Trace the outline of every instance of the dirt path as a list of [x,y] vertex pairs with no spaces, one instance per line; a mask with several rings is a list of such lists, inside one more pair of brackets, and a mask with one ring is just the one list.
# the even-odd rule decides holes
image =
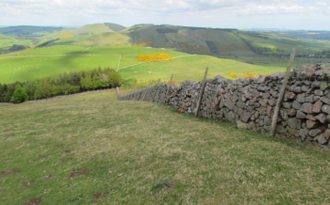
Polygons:
[[83,51],[79,54],[81,55],[86,51],[91,48],[89,47],[87,48]]

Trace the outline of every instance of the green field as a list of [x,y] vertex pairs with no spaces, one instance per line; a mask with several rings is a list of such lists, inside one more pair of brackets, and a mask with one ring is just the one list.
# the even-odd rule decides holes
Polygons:
[[[135,78],[139,81],[159,80],[157,79],[167,80],[171,74],[174,74],[176,80],[183,80],[188,79],[199,80],[206,67],[209,67],[209,78],[219,74],[225,77],[229,77],[229,72],[240,75],[244,72],[252,72],[258,74],[268,74],[283,70],[283,68],[273,67],[265,67],[253,65],[227,59],[221,59],[209,56],[199,55],[191,55],[167,49],[136,47],[84,47],[68,45],[62,45],[28,50],[0,56],[0,83],[11,83],[17,81],[25,81],[45,78],[54,76],[60,74],[78,71],[90,70],[101,67],[102,68],[109,67],[118,70],[124,79]],[[176,58],[171,61],[167,62],[138,62],[136,55],[155,55],[156,54],[165,53]]]
[[[0,105],[0,136],[1,140],[0,147],[0,191],[1,205],[24,204],[32,199],[43,200],[42,204],[193,204],[326,204],[330,203],[329,192],[329,151],[324,150],[288,139],[275,138],[251,131],[239,130],[232,124],[204,119],[178,113],[170,107],[148,102],[126,101],[118,101],[113,90],[52,99],[42,102],[30,102],[17,105]],[[170,188],[163,184],[168,180]]]

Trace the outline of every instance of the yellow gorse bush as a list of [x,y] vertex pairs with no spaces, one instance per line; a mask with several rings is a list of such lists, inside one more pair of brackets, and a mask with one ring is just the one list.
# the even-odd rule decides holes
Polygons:
[[235,74],[231,72],[229,72],[229,76],[231,76],[233,78],[249,78],[254,77],[256,78],[260,76],[261,75],[267,75],[266,73],[262,73],[250,72],[244,72],[239,74]]
[[254,76],[254,73],[250,72],[244,72],[243,75],[244,78],[249,78]]
[[233,72],[229,72],[229,75],[234,78],[237,78],[237,75],[232,73]]
[[174,57],[171,57],[167,54],[162,53],[164,54],[148,55],[137,55],[138,60],[141,61],[149,62],[154,61],[159,62],[166,61],[170,61],[174,59]]
[[[184,83],[181,81],[177,81],[173,80],[172,79],[171,84],[181,85]],[[165,83],[169,83],[171,81],[165,80],[164,81]]]

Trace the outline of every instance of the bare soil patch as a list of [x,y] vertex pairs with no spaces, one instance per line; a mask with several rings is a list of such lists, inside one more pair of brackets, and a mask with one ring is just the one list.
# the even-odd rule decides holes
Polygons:
[[35,180],[29,180],[31,181],[27,181],[20,183],[24,186],[33,186],[35,184]]
[[55,178],[55,176],[53,175],[48,175],[50,176],[45,176],[44,180],[47,181],[49,181]]
[[50,154],[47,154],[43,155],[39,155],[39,157],[40,159],[45,158],[49,156],[50,156]]
[[93,194],[93,199],[95,200],[107,197],[110,193],[111,192],[97,192]]
[[0,175],[5,176],[9,176],[10,175],[19,173],[21,170],[19,168],[15,168],[13,169],[7,170],[0,172]]
[[75,170],[67,177],[75,177],[81,175],[83,175],[89,173],[93,171],[93,169],[83,168],[85,169]]
[[7,129],[3,132],[8,132],[12,131],[12,129]]
[[70,150],[65,150],[64,153],[70,153],[72,151]]
[[40,205],[43,200],[41,197],[39,198],[35,198],[31,199],[22,205]]

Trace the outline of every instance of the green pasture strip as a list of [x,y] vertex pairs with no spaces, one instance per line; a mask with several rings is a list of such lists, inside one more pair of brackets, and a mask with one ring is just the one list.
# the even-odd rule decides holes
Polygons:
[[120,69],[119,72],[124,79],[129,78],[135,78],[139,81],[144,81],[160,79],[165,80],[169,80],[171,74],[174,74],[174,80],[185,80],[189,79],[194,80],[201,80],[203,76],[203,73],[206,67],[209,67],[209,74],[208,78],[212,78],[217,75],[220,75],[227,78],[233,78],[229,75],[229,71],[235,74],[241,75],[245,72],[249,72],[265,74],[269,74],[280,71],[284,71],[284,68],[274,67],[265,67],[243,63],[238,61],[226,59],[221,59],[209,56],[197,55],[188,55],[184,57],[180,57],[176,58],[171,61],[167,62],[156,62],[142,63],[138,65],[128,68]]
[[0,192],[1,204],[23,204],[39,197],[43,204],[196,204],[329,204],[330,163],[329,150],[324,150],[289,139],[275,138],[252,131],[239,130],[233,125],[224,122],[195,118],[191,115],[178,113],[170,107],[148,102],[126,101],[117,101],[115,91],[105,91],[66,97],[34,103],[30,102],[17,105],[0,105],[0,137],[1,141],[0,146]]
[[81,71],[90,70],[101,67],[102,69],[106,67],[115,68],[117,65],[118,60],[118,56],[52,56],[48,57],[41,57],[19,58],[0,58],[0,83],[12,83],[16,81],[20,81],[23,82],[31,80],[41,79],[58,75],[59,74],[68,73],[77,71]]
[[[57,46],[45,47],[33,49],[25,50],[18,53],[10,54],[15,56],[28,55],[44,55],[63,54],[79,54],[87,48],[87,47],[76,46],[70,45],[59,45]],[[11,55],[9,54],[8,54],[9,56]]]
[[[0,83],[9,83],[17,81],[25,81],[46,78],[66,72],[89,70],[100,67],[109,67],[117,70],[119,58],[120,60],[119,71],[124,79],[131,78],[135,78],[140,81],[158,80],[160,78],[166,81],[171,74],[175,74],[175,80],[184,80],[188,79],[195,80],[201,80],[201,75],[206,67],[210,68],[208,77],[213,77],[217,75],[221,75],[227,78],[233,78],[228,74],[230,72],[238,75],[238,78],[243,77],[243,72],[250,72],[263,75],[285,70],[286,59],[279,65],[275,63],[264,65],[255,65],[244,63],[234,60],[216,58],[210,56],[186,54],[167,49],[148,48],[140,47],[87,47],[62,45],[28,50],[7,55],[0,56]],[[173,61],[155,62],[146,62],[142,61],[138,62],[136,55],[154,55],[164,53],[174,57]]]
[[177,56],[185,54],[185,53],[174,51],[171,49],[152,48],[140,47],[91,47],[91,48],[87,50],[84,54],[90,54],[94,53],[103,54],[107,54],[134,55],[152,55],[164,53],[168,54],[170,56]]

